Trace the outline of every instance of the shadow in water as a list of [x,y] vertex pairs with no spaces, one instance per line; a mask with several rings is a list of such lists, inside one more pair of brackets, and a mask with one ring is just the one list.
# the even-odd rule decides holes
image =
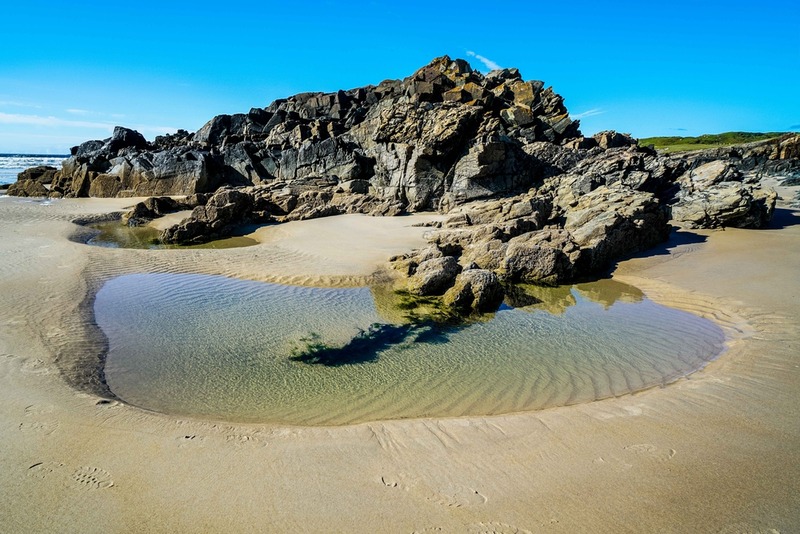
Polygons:
[[366,330],[362,330],[342,347],[329,346],[322,342],[320,336],[314,333],[300,341],[305,345],[294,349],[289,357],[291,360],[309,364],[315,364],[333,367],[345,365],[368,363],[377,360],[381,351],[407,342],[436,344],[448,342],[448,334],[456,330],[457,326],[445,325],[431,321],[424,321],[415,323],[397,325],[393,324],[373,323]]

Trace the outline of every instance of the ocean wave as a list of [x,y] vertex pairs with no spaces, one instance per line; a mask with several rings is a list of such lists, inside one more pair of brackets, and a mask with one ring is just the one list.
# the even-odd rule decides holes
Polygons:
[[70,156],[62,155],[38,155],[16,154],[0,154],[0,184],[6,184],[15,182],[19,173],[30,167],[41,165],[46,165],[60,168],[63,161]]

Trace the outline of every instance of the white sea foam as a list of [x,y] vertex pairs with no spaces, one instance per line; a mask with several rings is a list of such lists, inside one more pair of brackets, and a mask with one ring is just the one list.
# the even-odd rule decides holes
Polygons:
[[16,182],[18,174],[27,168],[40,165],[47,165],[60,168],[62,163],[67,156],[51,155],[2,154],[0,154],[0,184],[6,184]]

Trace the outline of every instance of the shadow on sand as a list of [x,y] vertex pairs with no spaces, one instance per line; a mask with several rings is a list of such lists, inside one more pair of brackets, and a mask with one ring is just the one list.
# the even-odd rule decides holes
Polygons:
[[769,230],[780,230],[800,224],[800,212],[799,210],[784,208],[776,208],[774,211],[773,217],[769,225],[766,229]]

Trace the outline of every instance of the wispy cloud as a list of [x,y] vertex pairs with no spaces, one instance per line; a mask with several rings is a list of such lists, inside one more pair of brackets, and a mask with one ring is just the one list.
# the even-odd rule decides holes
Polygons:
[[684,132],[689,130],[686,128],[670,128],[668,129],[676,131],[680,131]]
[[486,69],[490,70],[498,70],[503,68],[500,65],[493,61],[483,56],[478,54],[473,51],[467,51],[467,56],[473,57],[482,62]]
[[570,114],[570,117],[574,120],[576,120],[584,118],[598,115],[606,113],[606,111],[600,108],[594,108],[584,112],[576,114]]
[[[47,116],[20,114],[10,114],[0,112],[0,124],[10,124],[45,127],[56,128],[75,128],[98,129],[105,130],[111,132],[118,123],[65,119],[53,116]],[[127,126],[144,134],[153,134],[157,135],[176,132],[178,128],[170,126],[139,124],[136,124]]]
[[21,114],[9,114],[0,112],[0,124],[17,124],[34,126],[57,127],[91,128],[96,129],[105,129],[112,130],[114,125],[108,123],[63,119],[52,116],[45,116]]
[[143,134],[151,134],[158,135],[175,133],[179,128],[171,126],[147,125],[132,125],[127,127],[138,131]]
[[796,124],[789,126],[788,129],[793,131],[800,130],[800,124]]
[[96,117],[101,120],[106,118],[117,119],[123,119],[126,115],[119,113],[109,113],[83,109],[79,108],[69,108],[64,110],[67,113],[74,115],[89,116]]
[[43,106],[31,103],[17,101],[5,100],[0,100],[0,106],[13,107],[17,107],[32,108],[41,109]]

